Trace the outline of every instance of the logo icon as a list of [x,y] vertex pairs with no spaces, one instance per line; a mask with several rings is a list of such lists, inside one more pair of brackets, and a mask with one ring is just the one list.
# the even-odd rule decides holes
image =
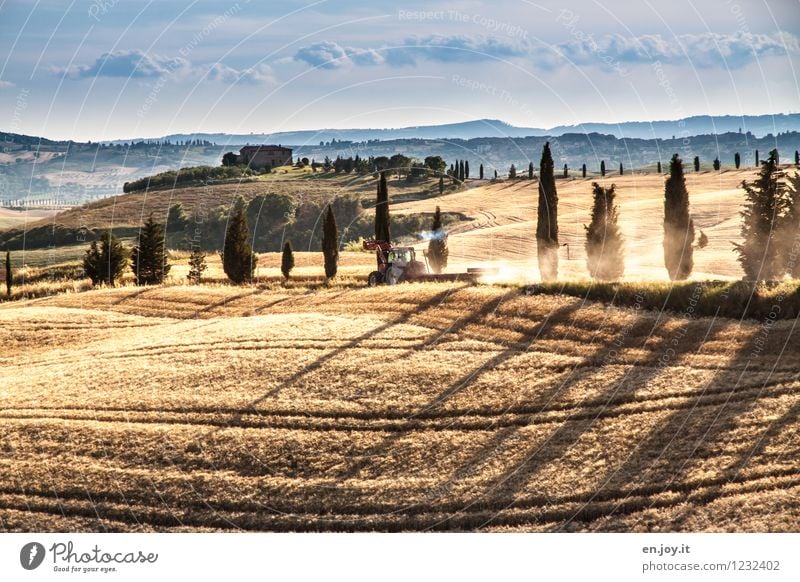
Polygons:
[[23,546],[20,552],[20,562],[23,568],[27,570],[33,570],[40,566],[45,557],[45,549],[43,545],[37,542],[30,542]]

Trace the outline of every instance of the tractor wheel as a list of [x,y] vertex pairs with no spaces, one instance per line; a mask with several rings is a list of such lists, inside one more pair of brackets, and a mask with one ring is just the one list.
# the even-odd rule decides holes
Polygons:
[[368,286],[373,287],[381,284],[384,282],[384,278],[383,274],[379,271],[374,271],[369,274],[368,280]]

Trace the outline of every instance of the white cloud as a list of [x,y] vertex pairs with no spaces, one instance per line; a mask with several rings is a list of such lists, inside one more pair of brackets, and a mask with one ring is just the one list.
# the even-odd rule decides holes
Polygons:
[[69,68],[53,69],[54,73],[65,74],[72,79],[83,79],[101,77],[136,78],[154,78],[175,75],[200,78],[205,75],[208,80],[231,84],[237,83],[254,84],[274,81],[271,69],[266,65],[260,65],[252,68],[238,69],[218,62],[204,65],[195,65],[185,58],[177,57],[167,57],[155,54],[147,54],[137,50],[130,51],[116,51],[103,54],[90,64],[74,66]]
[[0,80],[0,89],[2,89],[11,88],[15,86],[15,84],[11,82]]
[[406,38],[395,45],[385,45],[379,48],[358,48],[345,47],[331,41],[322,41],[302,48],[295,53],[294,60],[305,62],[311,66],[332,69],[347,66],[371,66],[385,64],[397,67],[414,65],[421,60],[447,63],[452,62],[476,62],[494,59],[526,58],[545,68],[573,63],[579,65],[619,66],[623,64],[651,63],[657,61],[664,63],[684,63],[703,68],[719,67],[740,68],[760,58],[791,53],[800,53],[800,38],[788,32],[780,31],[770,35],[741,32],[730,34],[708,33],[679,35],[673,38],[666,38],[658,34],[634,36],[610,35],[594,36],[568,25],[564,26],[571,39],[546,47],[523,38],[515,40],[483,36],[454,35],[450,36],[436,35]]
[[129,51],[114,51],[103,54],[92,63],[88,65],[79,65],[64,69],[55,69],[56,73],[66,73],[69,78],[77,79],[104,77],[142,78],[163,76],[169,73],[187,70],[190,65],[188,60],[178,57],[165,57],[153,54],[147,54],[137,50]]

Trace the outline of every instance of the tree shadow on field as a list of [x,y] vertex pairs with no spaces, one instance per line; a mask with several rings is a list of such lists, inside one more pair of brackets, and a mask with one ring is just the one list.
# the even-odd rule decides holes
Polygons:
[[135,290],[128,294],[112,302],[111,305],[115,306],[120,305],[129,301],[130,300],[134,300],[145,294],[163,288],[160,286],[145,286]]
[[218,308],[227,306],[228,304],[259,294],[263,291],[258,288],[254,288],[242,292],[230,297],[229,296],[225,296],[221,299],[193,312],[187,319],[195,319],[202,315],[209,313]]
[[[636,317],[625,329],[625,335],[618,339],[619,334],[615,335],[610,341],[597,345],[590,354],[585,355],[578,364],[574,365],[567,376],[557,381],[543,391],[537,392],[536,403],[525,407],[534,409],[530,418],[531,423],[536,415],[544,411],[573,378],[574,374],[593,370],[592,364],[617,355],[618,351],[634,347],[643,335],[646,343],[658,325],[658,321],[648,317]],[[511,441],[526,425],[522,423],[515,426],[510,426],[498,431],[485,445],[462,464],[461,468],[438,486],[437,490],[444,491],[452,489],[455,483],[474,476],[480,473],[479,467],[497,455],[504,443]],[[484,491],[472,502],[464,504],[460,511],[467,510],[479,503],[483,506],[492,504],[492,499],[484,499],[513,475],[514,471],[509,471],[501,479]],[[450,517],[429,526],[429,528],[436,528],[450,521]],[[541,335],[537,333],[526,349],[530,348]],[[587,351],[594,342],[594,337],[585,344]],[[477,525],[468,521],[464,525],[465,529]],[[603,323],[595,333],[602,328]],[[569,333],[565,331],[564,338]]]
[[[482,528],[495,520],[502,511],[512,507],[528,482],[560,459],[589,432],[600,418],[614,414],[613,408],[619,403],[632,401],[637,389],[652,380],[682,356],[696,352],[708,341],[719,333],[720,327],[712,324],[705,333],[686,333],[686,338],[676,342],[675,332],[664,328],[673,319],[652,323],[651,333],[643,344],[653,343],[644,357],[634,362],[632,368],[627,371],[621,380],[610,385],[597,395],[573,407],[574,412],[542,441],[523,453],[523,461],[505,471],[483,494],[482,498],[491,493],[498,497],[497,501],[487,500],[480,504],[497,512],[494,516],[475,525]],[[586,358],[586,363],[596,362],[600,358],[602,364],[603,352],[611,353],[613,348],[606,346],[593,356]],[[685,324],[689,331],[707,326],[708,322],[687,320]],[[641,332],[651,326],[651,322],[646,320],[634,324],[634,330]],[[602,375],[602,365],[589,372],[589,376]],[[464,508],[480,503],[479,499]],[[569,377],[560,384],[567,385]],[[654,333],[660,332],[654,339]]]
[[[379,325],[352,339],[332,350],[323,354],[315,360],[296,372],[276,386],[250,402],[243,407],[243,411],[232,415],[231,422],[238,422],[245,414],[258,413],[257,406],[266,400],[275,396],[290,387],[306,375],[320,368],[328,362],[335,359],[345,352],[396,326],[404,324],[421,313],[441,305],[449,296],[461,287],[451,288],[440,292],[423,302],[408,305],[405,311],[391,320]],[[216,429],[211,432],[216,432],[222,429]]]
[[[678,408],[652,430],[648,437],[639,443],[624,462],[610,473],[601,486],[575,514],[562,524],[561,529],[573,521],[588,523],[598,518],[613,515],[629,515],[652,507],[665,508],[685,503],[694,490],[703,488],[699,495],[695,494],[685,514],[696,510],[695,503],[705,504],[723,495],[725,485],[739,478],[739,472],[753,455],[763,449],[765,439],[773,437],[798,416],[798,405],[793,406],[778,423],[769,427],[752,447],[748,447],[723,469],[710,474],[704,470],[702,478],[688,480],[693,461],[714,460],[716,447],[730,441],[730,435],[744,417],[756,407],[769,380],[751,385],[742,385],[751,363],[756,329],[742,338],[725,366],[721,365],[688,407]],[[719,372],[744,363],[735,383],[718,376]],[[600,514],[587,506],[592,502],[614,502],[613,508]],[[666,491],[678,493],[679,497],[648,499]],[[673,525],[681,520],[675,519]]]
[[[516,356],[525,353],[530,346],[551,326],[567,321],[579,310],[582,304],[578,299],[549,313],[531,332],[533,337],[527,346],[521,348],[517,346],[507,348],[476,368],[467,372],[431,399],[415,413],[408,418],[412,419],[430,416],[431,410],[441,405],[471,384],[484,373],[493,369]],[[344,473],[340,475],[340,480],[344,481],[357,476],[359,472],[368,466],[372,459],[387,454],[393,447],[406,433],[401,430],[387,437],[368,451]],[[484,317],[495,310],[498,306],[487,305],[473,313],[484,313]],[[475,317],[472,312],[462,319],[466,322],[475,322]],[[461,329],[466,323],[457,327]]]
[[[496,299],[490,299],[476,309],[469,312],[458,318],[446,328],[434,336],[425,340],[418,346],[414,348],[417,352],[428,348],[434,347],[445,337],[449,335],[455,335],[465,330],[469,325],[478,323],[490,315],[494,314],[499,308],[508,298],[517,294],[518,290],[509,290]],[[485,341],[493,341],[489,338],[481,338]]]

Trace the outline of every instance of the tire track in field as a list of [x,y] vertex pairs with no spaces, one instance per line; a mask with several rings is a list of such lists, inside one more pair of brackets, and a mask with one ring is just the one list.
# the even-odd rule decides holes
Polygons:
[[[617,418],[625,416],[717,406],[724,402],[753,401],[753,393],[767,387],[772,389],[760,398],[768,400],[798,393],[797,385],[782,379],[766,384],[759,382],[738,387],[736,396],[727,397],[731,389],[723,386],[709,389],[700,394],[688,393],[667,393],[640,398],[635,395],[624,395],[615,400],[597,398],[577,403],[533,404],[507,407],[502,410],[462,409],[446,409],[433,412],[414,413],[412,409],[405,411],[375,413],[352,410],[327,411],[323,410],[257,410],[249,413],[244,409],[209,408],[183,409],[156,408],[12,407],[0,410],[0,418],[20,420],[52,420],[119,423],[172,424],[206,426],[256,428],[277,428],[293,430],[328,430],[402,432],[418,430],[471,430],[488,431],[505,427],[578,422],[594,418],[601,419]],[[238,416],[238,422],[231,422],[231,416]],[[361,420],[370,424],[359,424]]]

